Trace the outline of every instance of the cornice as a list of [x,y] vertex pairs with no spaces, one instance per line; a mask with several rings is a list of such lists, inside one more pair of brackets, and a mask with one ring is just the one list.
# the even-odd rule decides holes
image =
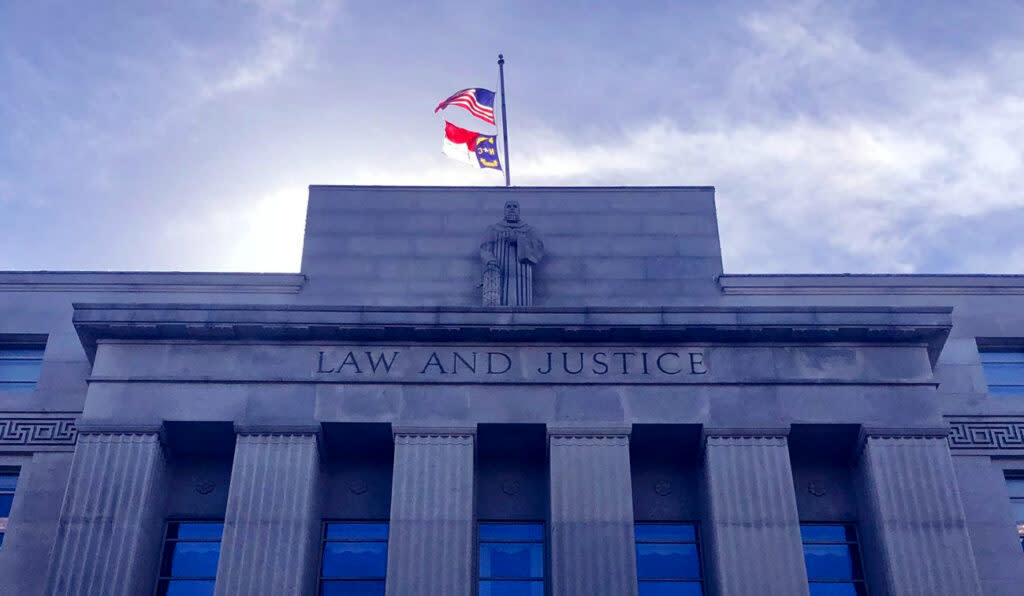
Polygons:
[[93,358],[99,340],[141,340],[373,342],[410,342],[651,343],[901,343],[927,346],[934,360],[951,328],[951,308],[818,307],[814,308],[775,307],[607,308],[467,308],[413,307],[403,308],[294,305],[96,304],[75,303],[73,321],[89,357]]
[[905,275],[869,274],[789,274],[767,275],[752,274],[748,275],[720,275],[718,281],[723,293],[729,295],[956,295],[1024,295],[1024,275],[946,275],[924,274]]
[[0,292],[63,292],[78,293],[93,292],[116,293],[180,293],[213,294],[293,294],[301,290],[307,280],[303,274],[264,273],[145,272],[63,272],[41,271],[0,271]]

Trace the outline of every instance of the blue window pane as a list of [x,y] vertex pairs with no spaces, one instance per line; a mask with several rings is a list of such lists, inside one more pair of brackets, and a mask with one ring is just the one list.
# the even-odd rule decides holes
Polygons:
[[1024,497],[1024,478],[1007,478],[1006,482],[1010,497]]
[[845,583],[810,583],[810,596],[866,596],[867,592],[863,584]]
[[223,533],[223,523],[182,522],[169,524],[167,538],[175,539],[201,540],[205,539],[220,540]]
[[661,541],[696,542],[696,529],[694,525],[690,524],[637,524],[635,527],[635,537],[637,541]]
[[0,517],[8,517],[10,513],[12,505],[14,495],[9,493],[7,494],[0,494]]
[[1024,350],[1018,350],[1016,351],[984,351],[980,353],[980,359],[983,364],[997,362],[1011,362],[1024,363]]
[[543,541],[543,524],[529,523],[479,523],[479,536],[481,541],[498,540],[508,540]]
[[10,382],[0,381],[0,391],[17,392],[30,392],[34,390],[36,386],[36,381],[24,382]]
[[1019,385],[1024,384],[1024,363],[995,363],[993,364],[987,364],[983,367],[985,379],[989,384],[1000,385]]
[[1020,522],[1024,521],[1024,501],[1015,500],[1011,502],[1011,505],[1016,521]]
[[382,578],[386,575],[387,552],[387,544],[382,542],[326,542],[324,546],[322,573],[323,577],[371,578]]
[[15,490],[18,478],[18,474],[3,473],[5,474],[0,474],[0,490],[11,491]]
[[855,562],[849,547],[845,545],[834,545],[808,544],[803,546],[808,577],[812,579],[850,579],[859,578],[860,562]]
[[2,546],[4,537],[4,533],[0,532],[0,546]]
[[703,596],[702,585],[697,582],[675,582],[653,581],[640,581],[638,585],[639,589],[638,592],[639,596]]
[[38,379],[41,366],[41,361],[27,360],[0,360],[0,381],[33,381]]
[[487,578],[542,578],[544,574],[543,565],[543,545],[535,543],[485,543],[480,545],[480,554],[479,558],[480,576]]
[[44,348],[33,348],[17,349],[5,348],[0,350],[0,362],[15,360],[42,360],[44,353]]
[[544,587],[542,581],[480,581],[478,596],[544,596]]
[[220,542],[178,542],[169,545],[169,550],[162,575],[174,577],[216,577],[220,548]]
[[856,539],[852,526],[836,525],[802,525],[800,529],[801,537],[804,542],[854,542]]
[[157,593],[163,596],[213,596],[215,583],[214,580],[182,580],[166,581],[161,582],[160,588]]
[[388,538],[388,523],[327,523],[326,536],[329,539],[360,539],[373,540],[377,539],[384,540]]
[[324,580],[321,585],[320,596],[384,596],[385,592],[385,581],[338,581]]
[[700,577],[700,562],[696,544],[636,544],[638,578],[665,579],[669,578],[688,579],[696,579]]
[[1024,395],[1024,385],[990,385],[988,387],[988,392],[993,395]]

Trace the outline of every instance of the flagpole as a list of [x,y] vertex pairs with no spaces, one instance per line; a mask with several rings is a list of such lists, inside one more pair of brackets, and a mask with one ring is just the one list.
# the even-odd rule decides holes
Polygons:
[[504,59],[502,54],[499,54],[498,59],[500,83],[501,105],[501,112],[503,135],[504,158],[505,186],[510,187],[510,171],[508,147],[508,139],[505,94],[504,76],[503,71]]

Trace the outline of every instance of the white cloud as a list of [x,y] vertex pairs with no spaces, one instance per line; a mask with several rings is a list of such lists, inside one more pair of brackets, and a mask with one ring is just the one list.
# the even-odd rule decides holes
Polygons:
[[[915,243],[946,239],[921,237],[947,219],[996,213],[1024,204],[1024,95],[1015,74],[1004,70],[965,72],[952,76],[933,72],[893,48],[869,49],[859,43],[841,21],[822,20],[808,4],[794,11],[751,15],[744,20],[757,50],[735,65],[732,95],[709,99],[704,125],[684,127],[671,117],[626,128],[618,138],[582,146],[555,130],[527,131],[517,166],[519,184],[716,184],[727,269],[735,271],[800,270],[916,271],[928,249]],[[799,111],[791,117],[767,110],[763,118],[733,118],[749,100],[786,100],[798,108],[819,99],[835,102],[836,113],[812,117]],[[840,97],[854,93],[883,95],[894,108],[850,114]],[[998,61],[1024,62],[1024,45],[1000,48]],[[864,79],[893,82],[892,88],[855,88]],[[792,97],[798,89],[818,89],[818,97]]]

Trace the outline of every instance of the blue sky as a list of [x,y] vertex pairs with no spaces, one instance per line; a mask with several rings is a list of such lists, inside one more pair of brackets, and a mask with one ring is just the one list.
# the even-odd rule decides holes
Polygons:
[[506,53],[513,182],[518,185],[715,185],[727,272],[1024,272],[1024,3],[1014,0],[831,2],[534,2],[198,1],[0,1],[0,270],[70,269],[295,271],[298,267],[308,184],[501,184],[501,176],[469,169],[440,155],[441,120],[431,112],[438,101],[462,86],[496,87],[496,53]]

